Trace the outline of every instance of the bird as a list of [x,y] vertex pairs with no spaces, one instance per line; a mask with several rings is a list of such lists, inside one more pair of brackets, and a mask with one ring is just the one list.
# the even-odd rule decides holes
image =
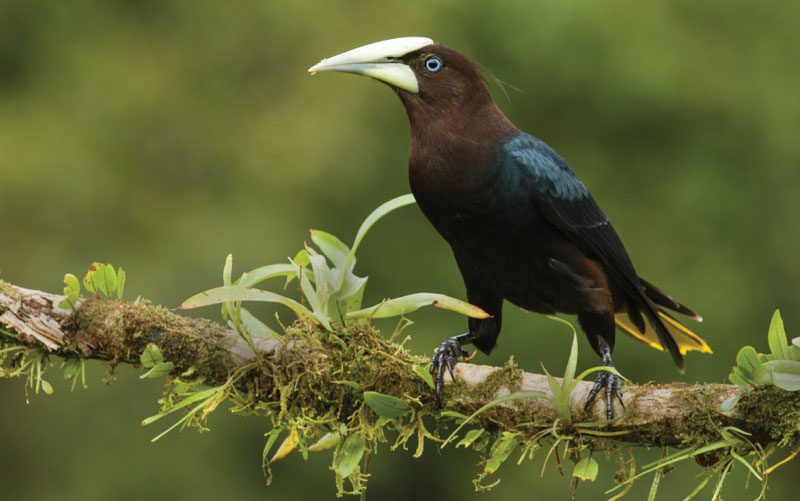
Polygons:
[[[342,72],[365,76],[388,85],[400,97],[410,124],[409,183],[420,210],[450,246],[464,283],[468,301],[490,315],[484,319],[469,318],[466,333],[446,338],[434,351],[430,370],[434,376],[436,401],[440,406],[446,369],[452,379],[457,361],[468,354],[464,347],[470,345],[488,355],[496,345],[501,329],[504,301],[534,313],[575,315],[592,348],[607,369],[614,367],[613,352],[617,329],[654,348],[668,352],[681,373],[687,351],[712,352],[707,342],[672,316],[674,312],[700,322],[702,317],[638,275],[622,240],[589,191],[565,160],[545,142],[517,128],[495,103],[477,64],[465,55],[425,37],[402,37],[371,43],[325,59],[308,69],[309,73]],[[615,418],[615,398],[624,409],[622,383],[615,370],[599,370],[584,406],[590,412],[600,391],[604,391],[607,421]]]

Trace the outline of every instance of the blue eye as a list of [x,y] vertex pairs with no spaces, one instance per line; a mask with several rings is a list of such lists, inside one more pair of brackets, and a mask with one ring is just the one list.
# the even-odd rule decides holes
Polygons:
[[436,56],[430,56],[424,63],[425,69],[430,72],[433,73],[440,71],[443,66],[442,60]]

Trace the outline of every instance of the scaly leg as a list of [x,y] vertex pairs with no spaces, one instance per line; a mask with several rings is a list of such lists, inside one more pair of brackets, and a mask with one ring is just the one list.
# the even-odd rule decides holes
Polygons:
[[[615,327],[613,314],[590,313],[578,315],[579,323],[586,334],[594,350],[601,358],[604,366],[609,367],[614,367],[612,356],[613,346],[615,338]],[[596,377],[593,387],[588,394],[585,409],[590,410],[596,397],[601,389],[605,389],[606,411],[606,417],[609,421],[614,419],[614,398],[618,399],[624,410],[622,386],[620,378],[609,371],[600,371]]]
[[[595,379],[594,385],[588,394],[585,406],[585,410],[589,411],[594,403],[595,398],[601,389],[605,387],[606,411],[606,416],[607,420],[614,420],[614,398],[616,397],[624,409],[622,386],[620,378],[616,375],[607,371],[600,371]],[[603,365],[609,367],[615,367],[611,355],[611,351],[607,343],[603,342],[605,349],[603,355]]]

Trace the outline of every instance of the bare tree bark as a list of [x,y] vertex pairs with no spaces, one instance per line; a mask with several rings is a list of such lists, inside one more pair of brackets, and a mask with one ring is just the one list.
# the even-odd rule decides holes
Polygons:
[[[147,302],[129,303],[98,299],[83,300],[73,312],[57,307],[63,296],[22,288],[0,281],[0,328],[15,334],[17,342],[63,357],[103,360],[115,363],[139,364],[139,356],[148,343],[156,343],[163,351],[165,359],[174,362],[176,374],[192,366],[212,383],[223,383],[230,373],[243,364],[259,356],[268,361],[273,370],[281,370],[281,351],[287,348],[281,341],[257,339],[258,355],[233,331],[213,321],[186,317]],[[697,384],[639,385],[625,384],[624,416],[602,429],[622,433],[612,439],[638,446],[662,445],[686,448],[719,436],[719,426],[733,425],[750,433],[754,442],[796,444],[800,434],[800,396],[772,387],[746,388],[724,384]],[[497,397],[521,390],[537,390],[550,395],[547,376],[524,372],[512,367],[495,367],[462,363],[456,367],[455,382],[449,380],[444,402],[448,409],[468,414]],[[486,427],[509,428],[524,423],[552,423],[557,413],[550,399],[528,399],[509,402],[482,416],[481,421]],[[592,412],[584,412],[583,405],[592,383],[579,382],[569,398],[574,421],[593,421],[601,419],[605,403],[600,398]],[[423,384],[421,400],[431,406],[432,396]],[[723,402],[739,397],[739,403],[728,410],[723,410]],[[397,381],[409,376],[397,373]],[[254,373],[254,378],[271,376]]]

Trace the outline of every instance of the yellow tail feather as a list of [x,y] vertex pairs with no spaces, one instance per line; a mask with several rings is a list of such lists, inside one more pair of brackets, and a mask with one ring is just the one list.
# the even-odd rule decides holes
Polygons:
[[[696,334],[664,312],[659,311],[659,316],[662,320],[675,341],[682,355],[684,355],[689,351],[699,351],[703,353],[713,353],[711,349],[705,341]],[[644,333],[640,333],[632,321],[627,313],[619,313],[615,315],[615,322],[618,327],[633,338],[659,350],[664,351],[663,347],[659,341],[657,333],[650,323],[646,321],[646,328]]]

